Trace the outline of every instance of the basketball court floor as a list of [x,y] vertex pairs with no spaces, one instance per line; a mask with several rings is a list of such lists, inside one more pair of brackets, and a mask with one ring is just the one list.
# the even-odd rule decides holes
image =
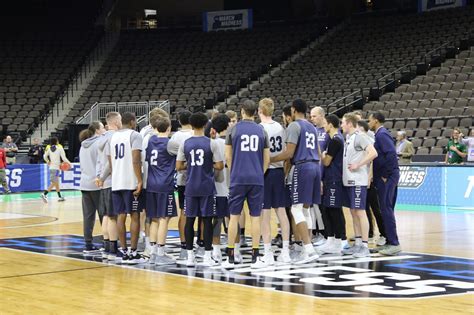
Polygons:
[[[156,314],[205,314],[241,313],[252,314],[281,313],[290,314],[343,313],[452,314],[474,314],[474,209],[455,210],[429,206],[399,206],[397,211],[398,229],[403,251],[398,257],[384,257],[374,254],[370,258],[354,259],[350,257],[324,256],[314,263],[301,266],[281,266],[260,270],[250,270],[248,262],[249,256],[244,255],[244,264],[232,270],[213,268],[175,266],[159,267],[146,265],[125,266],[103,263],[97,255],[86,256],[82,255],[82,216],[80,192],[65,192],[66,201],[59,204],[54,196],[48,204],[44,204],[37,193],[0,195],[0,314],[121,314],[125,313]],[[167,252],[171,255],[178,254],[177,219],[172,219]],[[348,235],[352,235],[350,215],[346,215]],[[100,230],[96,228],[96,242],[100,245]]]

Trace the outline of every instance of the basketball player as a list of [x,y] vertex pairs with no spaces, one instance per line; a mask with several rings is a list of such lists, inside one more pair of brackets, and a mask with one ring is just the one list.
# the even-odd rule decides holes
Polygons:
[[99,121],[95,121],[90,124],[87,129],[81,131],[79,138],[81,145],[79,156],[81,174],[80,183],[80,187],[82,198],[83,224],[83,229],[85,244],[84,252],[86,253],[98,250],[93,244],[93,231],[96,218],[96,210],[98,213],[101,225],[103,221],[103,212],[99,205],[100,199],[100,189],[95,185],[96,171],[96,166],[98,158],[98,149],[97,142],[105,131],[103,124]]
[[[224,169],[221,171],[216,171],[216,178],[215,183],[216,195],[215,199],[216,215],[213,219],[213,252],[212,257],[215,262],[222,263],[222,258],[220,237],[221,233],[221,227],[224,223],[224,219],[229,217],[228,198],[229,191],[228,182],[230,174],[224,159]],[[211,133],[215,135],[215,139],[221,156],[223,157],[225,153],[225,139],[230,120],[225,114],[220,114],[212,119],[212,131]]]
[[151,136],[147,144],[146,154],[147,172],[148,170],[147,181],[147,209],[146,207],[147,218],[151,219],[150,234],[150,241],[152,248],[152,253],[149,264],[163,265],[174,264],[175,260],[165,254],[165,246],[168,229],[168,225],[171,218],[177,216],[176,203],[174,196],[174,182],[176,159],[178,148],[177,143],[169,140],[169,135],[171,131],[171,121],[166,117],[153,116],[149,119],[156,134]]
[[[156,118],[160,117],[169,118],[169,116],[167,112],[160,108],[156,107],[150,111],[149,115],[149,119],[150,123],[139,131],[143,139],[142,150],[142,165],[143,187],[143,194],[140,195],[144,198],[146,198],[147,179],[148,173],[148,163],[145,163],[145,159],[146,151],[150,137],[156,132],[151,125],[151,121]],[[149,234],[150,232],[150,220],[145,218],[147,218],[146,211],[142,211],[140,214],[140,225],[141,229],[139,241],[144,238],[145,246],[144,256],[149,258],[151,255],[151,247]],[[146,205],[146,201],[142,203]]]
[[[186,175],[186,171],[178,171],[176,181],[178,196],[179,213],[178,226],[181,244],[181,250],[179,258],[181,260],[187,260],[187,254],[185,236],[185,227],[186,219],[184,209],[185,193]],[[189,138],[193,135],[193,131],[191,126],[189,122],[189,118],[193,114],[189,111],[186,110],[179,113],[178,118],[181,128],[181,129],[172,135],[171,140],[176,141],[180,146]]]
[[176,167],[178,171],[186,170],[185,211],[186,221],[185,230],[185,234],[187,255],[186,266],[191,267],[196,265],[195,255],[193,250],[194,234],[194,225],[196,217],[201,217],[204,225],[203,234],[205,252],[202,265],[207,267],[218,265],[212,258],[212,238],[213,234],[212,219],[215,215],[214,198],[215,185],[214,182],[214,170],[222,170],[224,167],[223,158],[220,154],[217,143],[204,136],[204,129],[208,122],[208,117],[203,113],[194,113],[189,118],[189,122],[193,128],[194,134],[192,137],[184,141],[184,144],[180,146],[177,158]]
[[335,115],[328,115],[326,118],[326,131],[330,138],[328,143],[327,150],[322,153],[322,162],[325,168],[323,178],[323,203],[327,217],[326,231],[328,238],[326,243],[317,249],[323,253],[340,254],[344,246],[343,240],[346,240],[345,225],[344,215],[342,209],[343,190],[342,175],[343,171],[342,169],[344,146],[344,140],[342,136],[339,132],[340,123],[339,118]]
[[[143,139],[139,133],[134,130],[136,127],[136,118],[134,114],[127,112],[122,115],[122,128],[114,133],[111,138],[107,153],[110,160],[112,171],[112,197],[114,214],[118,214],[117,224],[118,236],[120,241],[121,247],[118,254],[122,257],[122,263],[127,264],[132,264],[143,263],[144,259],[139,255],[137,251],[140,228],[140,209],[144,209],[139,203],[142,186],[141,151]],[[128,213],[131,218],[131,248],[127,253],[126,232],[125,222]]]
[[[239,246],[242,247],[246,247],[248,246],[246,242],[245,235],[246,215],[245,211],[244,210],[241,214],[239,221],[240,244]],[[230,128],[238,122],[238,117],[236,112],[232,110],[229,110],[225,113],[230,120],[229,127]]]
[[[313,243],[317,246],[323,245],[326,241],[325,235],[327,234],[325,230],[325,225],[329,223],[328,215],[325,210],[323,206],[319,207],[319,205],[314,205],[310,209],[313,221],[313,226],[308,227],[313,230]],[[314,107],[310,112],[310,117],[311,121],[316,128],[318,136],[318,144],[321,152],[326,151],[329,141],[329,136],[325,129],[326,122],[325,117],[325,110],[321,107]],[[323,164],[321,164],[321,179],[323,178],[325,169]]]
[[232,267],[236,263],[242,262],[238,244],[235,244],[235,238],[237,235],[238,224],[243,208],[245,199],[247,201],[251,218],[252,232],[252,268],[261,268],[266,266],[259,258],[260,222],[264,193],[263,189],[264,181],[264,175],[269,165],[270,156],[268,136],[263,127],[254,122],[254,118],[257,113],[258,107],[252,100],[243,101],[241,108],[241,114],[242,120],[230,128],[227,135],[225,152],[227,164],[230,168],[229,210],[230,212],[230,218],[228,232],[228,260],[224,263],[226,267]]
[[[262,235],[264,246],[264,255],[262,259],[265,265],[269,266],[274,265],[274,257],[271,248],[271,208],[275,209],[282,232],[282,250],[277,261],[284,263],[291,263],[291,259],[289,253],[289,223],[285,208],[286,204],[285,177],[285,173],[283,167],[285,162],[281,161],[275,163],[271,163],[265,175],[264,184],[264,199],[263,208],[261,216],[261,223]],[[284,151],[286,140],[286,135],[285,131],[281,125],[273,120],[272,116],[274,109],[274,103],[272,99],[268,98],[264,98],[259,103],[259,107],[258,112],[262,125],[267,133],[270,144],[270,156],[276,156]]]
[[341,127],[346,136],[346,140],[344,149],[343,166],[343,174],[344,196],[345,200],[344,205],[350,209],[352,217],[355,236],[355,245],[341,251],[345,255],[352,255],[356,258],[360,258],[369,256],[370,252],[368,248],[368,238],[369,226],[367,216],[365,212],[367,195],[367,188],[369,181],[369,164],[377,157],[377,153],[369,137],[365,134],[358,131],[357,126],[358,117],[352,113],[348,113],[343,116]]
[[297,264],[303,264],[318,259],[319,257],[312,245],[310,236],[308,232],[308,225],[311,225],[311,216],[308,208],[314,204],[320,204],[321,198],[320,172],[319,159],[320,154],[317,139],[317,132],[314,126],[306,120],[307,105],[302,99],[298,99],[292,102],[291,110],[294,121],[287,127],[287,143],[285,151],[277,156],[272,158],[271,163],[291,159],[294,169],[292,177],[292,207],[291,211],[296,225],[296,229],[303,240],[304,250],[293,260]]
[[49,167],[50,179],[51,183],[47,190],[44,191],[41,195],[41,197],[46,204],[48,201],[47,196],[49,192],[51,192],[54,187],[59,198],[58,201],[62,202],[66,200],[61,196],[59,178],[61,170],[60,169],[61,161],[66,162],[70,164],[70,161],[66,157],[65,152],[63,148],[59,143],[58,138],[52,136],[50,144],[51,144],[47,146],[45,151],[44,158]]
[[383,125],[385,118],[382,113],[377,112],[369,115],[369,126],[371,130],[375,132],[375,148],[379,154],[377,159],[374,160],[373,171],[374,184],[378,194],[383,220],[386,238],[386,244],[379,249],[379,253],[383,255],[397,255],[401,250],[398,238],[396,226],[396,219],[394,213],[397,195],[397,187],[400,175],[399,171],[398,160],[395,145],[390,133]]
[[102,229],[104,241],[103,248],[104,246],[103,258],[112,262],[116,261],[118,248],[117,214],[113,211],[112,192],[112,186],[111,165],[108,158],[107,151],[110,144],[110,140],[114,132],[122,128],[121,115],[117,112],[109,112],[106,116],[107,129],[108,129],[98,141],[98,158],[96,168],[96,185],[101,188],[99,207],[104,215],[102,223]]

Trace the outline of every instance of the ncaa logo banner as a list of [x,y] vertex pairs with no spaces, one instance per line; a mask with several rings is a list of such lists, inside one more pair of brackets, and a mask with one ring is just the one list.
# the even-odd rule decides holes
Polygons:
[[[35,191],[39,191],[44,189],[43,184],[44,179],[46,175],[47,166],[43,164],[37,165],[23,164],[18,165],[8,165],[6,169],[6,179],[9,187],[12,192],[20,192]],[[0,187],[0,190],[3,191],[3,187]]]
[[250,29],[252,28],[253,20],[252,9],[248,9],[244,10],[233,10],[225,11],[203,12],[203,31],[208,32],[212,31],[229,30]]
[[420,12],[436,10],[463,6],[467,5],[465,0],[419,0],[418,5],[418,11]]
[[427,171],[428,167],[408,166],[400,166],[400,171],[399,188],[412,188],[416,189],[420,187],[424,182],[427,175]]

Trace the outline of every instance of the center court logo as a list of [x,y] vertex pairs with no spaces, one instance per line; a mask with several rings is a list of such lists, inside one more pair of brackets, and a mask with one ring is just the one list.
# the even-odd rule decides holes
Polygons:
[[399,188],[411,188],[415,189],[420,187],[424,182],[427,176],[427,167],[411,166],[400,166],[400,171]]
[[[243,263],[231,269],[224,269],[219,266],[189,268],[183,265],[158,266],[143,264],[128,267],[197,278],[262,288],[321,298],[342,298],[346,299],[369,298],[423,298],[470,293],[474,292],[474,260],[469,259],[413,253],[404,253],[399,256],[388,257],[373,253],[370,257],[358,259],[348,256],[322,256],[316,262],[302,266],[290,265],[279,265],[257,270],[250,268],[251,256],[251,249],[242,250]],[[57,235],[40,237],[8,239],[0,240],[0,247],[69,257],[84,260],[102,262],[100,252],[95,256],[83,256],[82,249],[84,245],[82,237],[73,235]],[[180,252],[180,241],[176,231],[170,231],[167,243],[167,254],[176,259]],[[96,238],[94,242],[99,243],[102,239]],[[274,252],[278,255],[279,249],[275,247]]]

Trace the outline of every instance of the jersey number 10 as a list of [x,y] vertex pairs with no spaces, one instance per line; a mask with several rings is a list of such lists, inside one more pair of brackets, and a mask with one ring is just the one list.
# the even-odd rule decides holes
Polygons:
[[124,156],[125,147],[124,143],[120,143],[115,145],[115,159],[122,159]]

